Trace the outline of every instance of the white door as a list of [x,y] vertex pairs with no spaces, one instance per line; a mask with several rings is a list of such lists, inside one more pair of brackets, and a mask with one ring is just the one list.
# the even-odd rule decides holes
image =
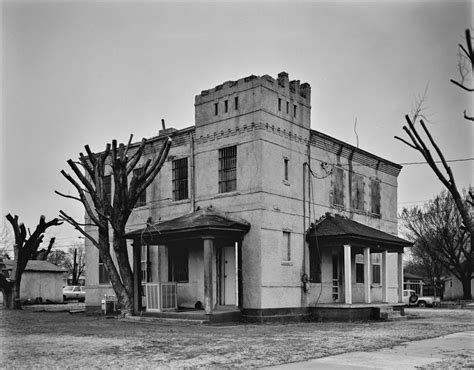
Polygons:
[[235,247],[223,247],[223,259],[222,257],[223,269],[222,267],[223,276],[224,300],[223,305],[236,305],[236,272]]

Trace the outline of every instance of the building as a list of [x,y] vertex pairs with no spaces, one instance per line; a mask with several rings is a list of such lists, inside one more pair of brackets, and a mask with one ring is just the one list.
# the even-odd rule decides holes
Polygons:
[[[20,298],[22,302],[29,300],[33,302],[44,302],[49,301],[58,303],[63,301],[62,289],[63,285],[63,269],[47,261],[35,260],[29,260],[22,276],[20,288]],[[6,272],[11,273],[13,262],[12,260],[4,260],[2,263],[4,264]]]
[[[311,129],[311,89],[309,84],[290,80],[287,73],[281,72],[276,80],[270,76],[251,76],[235,81],[228,81],[195,97],[195,125],[182,130],[166,129],[149,142],[146,153],[150,156],[157,152],[168,134],[174,140],[167,162],[134,211],[128,226],[136,266],[142,265],[140,274],[136,268],[136,276],[143,280],[143,305],[151,305],[150,295],[164,292],[147,290],[155,285],[176,295],[177,305],[185,307],[203,306],[207,315],[229,307],[238,308],[249,321],[274,317],[306,315],[315,308],[367,308],[366,304],[402,302],[403,279],[402,256],[404,247],[411,244],[397,237],[397,179],[401,166],[319,132]],[[89,311],[99,309],[101,297],[111,292],[96,249],[87,246],[87,266],[99,266],[88,269],[87,302]]]

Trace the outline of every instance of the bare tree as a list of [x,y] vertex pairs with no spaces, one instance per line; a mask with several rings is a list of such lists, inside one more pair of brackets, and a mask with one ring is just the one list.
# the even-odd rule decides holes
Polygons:
[[464,228],[460,227],[462,220],[458,209],[451,194],[445,190],[435,198],[422,207],[414,207],[410,209],[403,209],[401,216],[401,224],[406,231],[406,237],[415,243],[411,251],[413,260],[422,271],[424,276],[428,277],[435,287],[447,270],[462,282],[464,299],[471,299],[471,278],[473,270],[468,231]]
[[[163,140],[158,154],[146,160],[140,171],[135,171],[144,151],[147,140],[143,138],[138,148],[133,148],[134,152],[130,157],[129,152],[133,136],[131,135],[127,145],[121,144],[117,146],[116,139],[106,146],[105,152],[93,153],[87,144],[85,147],[87,158],[83,153],[79,153],[79,163],[72,160],[67,161],[76,178],[61,170],[61,174],[77,189],[78,197],[68,195],[55,191],[59,195],[81,202],[84,206],[87,216],[87,223],[83,224],[75,220],[62,210],[60,212],[61,218],[72,225],[88,239],[99,250],[99,256],[107,271],[118,300],[118,305],[124,314],[131,313],[133,309],[133,275],[128,256],[125,235],[125,227],[131,213],[140,196],[152,182],[162,168],[171,146],[171,138]],[[113,199],[108,193],[105,178],[109,175],[105,166],[110,166],[114,187]],[[112,230],[112,243],[116,264],[112,258],[110,250],[109,225]],[[78,165],[82,166],[84,172],[80,169]]]
[[23,223],[18,223],[18,216],[13,216],[9,213],[6,217],[13,229],[15,242],[13,247],[14,251],[14,258],[11,276],[6,276],[5,271],[0,272],[0,284],[6,303],[6,307],[10,309],[21,309],[20,293],[21,279],[24,271],[28,262],[37,252],[39,247],[43,240],[45,231],[50,227],[60,225],[63,223],[57,218],[46,223],[45,216],[41,216],[38,224],[34,232],[27,235],[27,229]]
[[40,249],[38,250],[32,255],[31,260],[39,260],[46,261],[48,256],[50,253],[55,242],[55,237],[51,238],[47,248],[45,249]]
[[[472,79],[468,82],[469,76],[473,77],[472,76],[474,61],[474,54],[472,46],[472,41],[469,28],[465,32],[466,44],[465,48],[462,44],[459,44],[460,51],[458,53],[458,63],[459,81],[451,79],[450,81],[457,86],[468,92],[474,92],[474,87],[470,87],[466,86],[467,82],[472,83]],[[474,117],[467,114],[466,110],[464,110],[464,118],[470,121],[474,121]]]

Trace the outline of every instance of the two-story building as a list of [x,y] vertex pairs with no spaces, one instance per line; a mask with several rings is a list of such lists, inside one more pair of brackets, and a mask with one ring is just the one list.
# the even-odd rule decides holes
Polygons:
[[[136,310],[162,311],[167,307],[202,307],[208,315],[233,307],[250,320],[313,314],[317,317],[340,315],[339,309],[349,310],[349,317],[361,317],[378,306],[402,302],[403,279],[402,256],[404,247],[411,244],[397,237],[397,178],[402,166],[311,129],[311,89],[309,84],[289,80],[287,73],[281,72],[276,80],[270,76],[251,76],[235,81],[228,81],[195,97],[195,125],[181,130],[167,129],[149,141],[143,161],[156,153],[169,135],[173,142],[166,164],[141,199],[129,221],[130,254],[135,260],[135,277],[142,280],[143,301],[136,300]],[[111,288],[96,249],[87,245],[87,305],[90,310],[98,309],[102,298]]]

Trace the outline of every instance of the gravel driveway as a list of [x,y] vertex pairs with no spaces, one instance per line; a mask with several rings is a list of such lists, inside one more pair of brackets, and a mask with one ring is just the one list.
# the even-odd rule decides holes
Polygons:
[[176,367],[261,367],[305,360],[354,351],[367,351],[394,346],[403,342],[417,340],[470,330],[474,330],[474,311],[468,310],[424,309],[407,309],[410,320],[394,322],[310,323],[288,324],[243,324],[216,326],[186,325],[169,325],[153,323],[130,322],[96,316],[61,312],[7,311],[0,308],[0,366],[11,367],[134,367],[155,367],[159,366]]

